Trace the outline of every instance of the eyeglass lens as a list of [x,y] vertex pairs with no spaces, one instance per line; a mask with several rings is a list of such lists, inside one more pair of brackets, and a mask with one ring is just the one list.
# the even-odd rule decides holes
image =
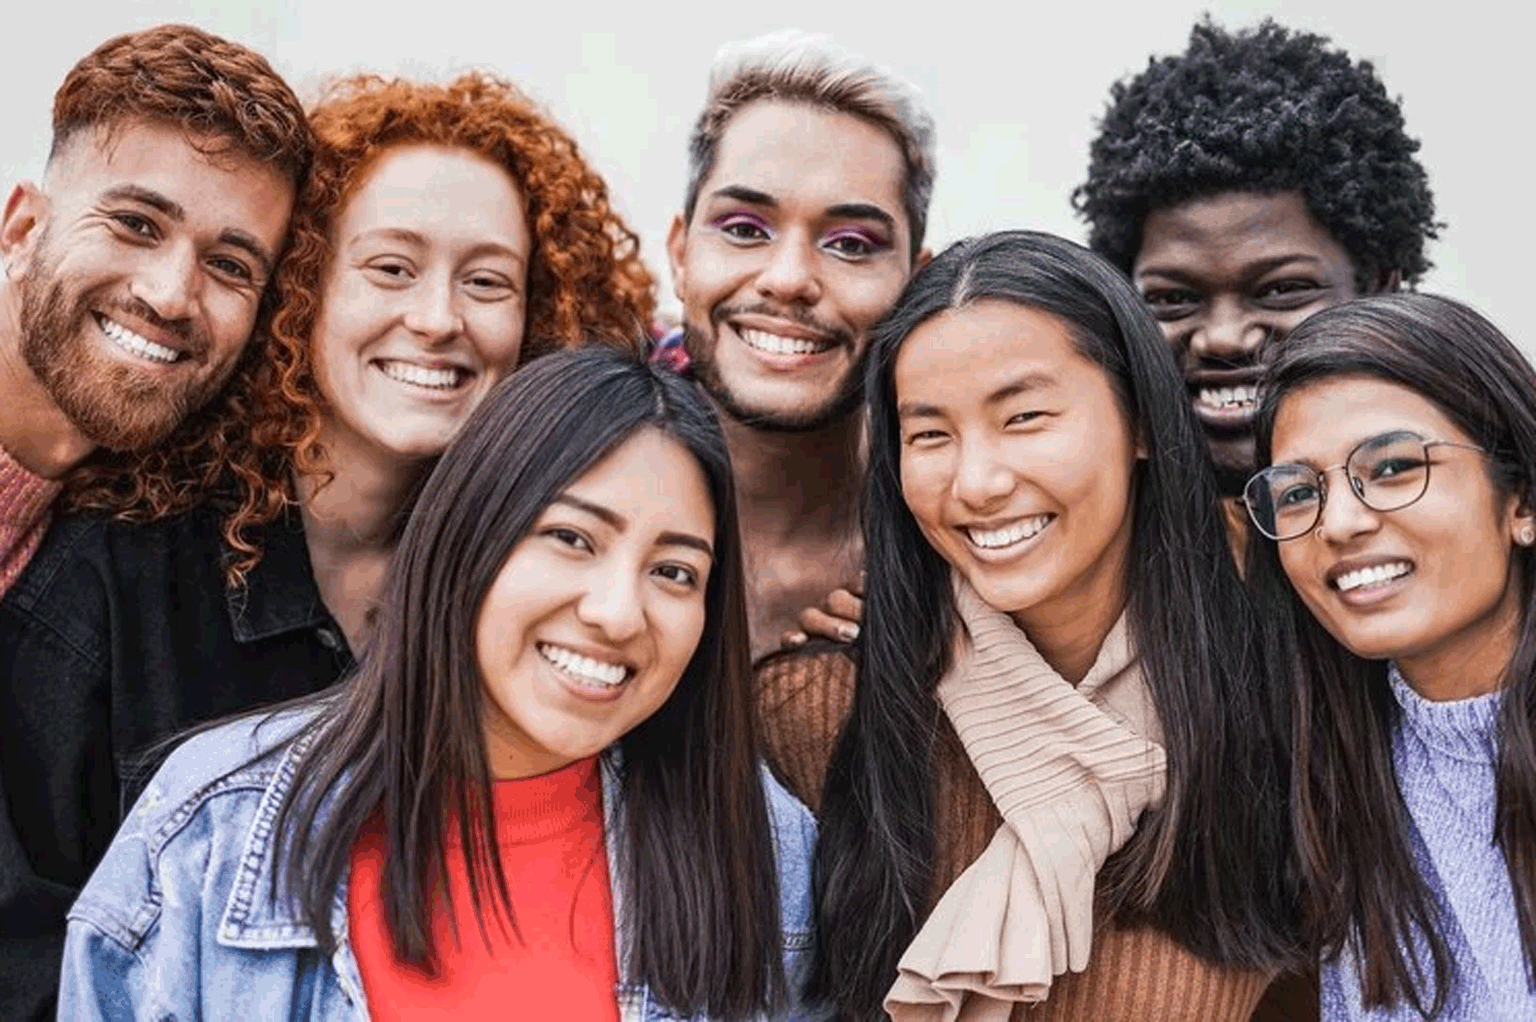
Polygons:
[[[1423,438],[1411,432],[1399,431],[1368,438],[1352,451],[1344,467],[1351,488],[1366,506],[1378,511],[1393,511],[1409,505],[1425,493],[1428,477],[1427,445]],[[1245,500],[1257,527],[1273,539],[1291,539],[1309,532],[1319,520],[1326,493],[1324,481],[1314,469],[1301,464],[1283,464],[1265,469],[1251,479],[1245,491]]]

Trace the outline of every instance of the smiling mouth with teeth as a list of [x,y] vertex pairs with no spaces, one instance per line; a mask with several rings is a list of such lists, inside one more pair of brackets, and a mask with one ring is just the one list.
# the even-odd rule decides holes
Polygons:
[[962,530],[973,545],[981,549],[992,550],[1008,547],[1032,538],[1043,530],[1050,522],[1054,516],[1048,514],[1029,517],[1001,529],[983,530],[962,526]]
[[767,354],[776,355],[810,355],[829,350],[834,346],[831,341],[787,337],[765,331],[738,327],[737,333],[749,347]]
[[1372,589],[1386,584],[1411,573],[1412,567],[1408,562],[1400,561],[1366,567],[1344,573],[1333,580],[1332,584],[1339,592],[1347,592]]
[[183,353],[151,341],[121,324],[98,313],[94,315],[103,334],[118,347],[136,356],[161,363],[174,363],[183,357]]
[[401,361],[387,360],[377,363],[381,371],[393,380],[432,390],[452,390],[459,386],[462,377],[468,375],[456,368],[429,368]]
[[623,684],[633,673],[631,669],[619,664],[609,663],[585,656],[563,647],[540,642],[536,647],[540,655],[549,663],[584,684],[602,688],[615,688]]
[[1255,408],[1258,400],[1258,387],[1254,385],[1240,385],[1231,387],[1202,387],[1197,390],[1195,397],[1196,403],[1207,408],[1226,410]]

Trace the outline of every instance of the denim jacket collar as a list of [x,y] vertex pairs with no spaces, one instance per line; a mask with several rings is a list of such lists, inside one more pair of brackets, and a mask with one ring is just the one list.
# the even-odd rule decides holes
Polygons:
[[234,637],[241,642],[251,642],[302,629],[335,629],[315,583],[299,510],[291,506],[261,530],[262,559],[248,572],[244,586],[226,586],[225,595]]

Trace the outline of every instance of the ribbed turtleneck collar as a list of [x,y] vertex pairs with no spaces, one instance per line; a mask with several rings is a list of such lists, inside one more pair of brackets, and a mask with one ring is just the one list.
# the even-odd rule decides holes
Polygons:
[[1394,696],[1403,712],[1402,724],[1436,752],[1461,760],[1479,762],[1492,762],[1496,749],[1497,718],[1502,692],[1495,692],[1459,700],[1435,701],[1420,696],[1403,678],[1396,666],[1392,664],[1388,674]]

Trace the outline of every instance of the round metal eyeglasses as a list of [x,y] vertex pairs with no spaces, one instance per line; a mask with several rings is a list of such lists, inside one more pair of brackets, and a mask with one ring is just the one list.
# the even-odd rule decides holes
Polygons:
[[1407,507],[1422,497],[1427,489],[1431,465],[1429,450],[1440,445],[1485,453],[1481,447],[1442,440],[1427,440],[1413,431],[1399,430],[1368,437],[1352,449],[1344,463],[1320,471],[1300,463],[1278,464],[1259,471],[1248,480],[1241,500],[1256,528],[1264,535],[1279,542],[1307,535],[1318,523],[1328,496],[1326,475],[1342,467],[1351,491],[1364,506],[1381,513]]

